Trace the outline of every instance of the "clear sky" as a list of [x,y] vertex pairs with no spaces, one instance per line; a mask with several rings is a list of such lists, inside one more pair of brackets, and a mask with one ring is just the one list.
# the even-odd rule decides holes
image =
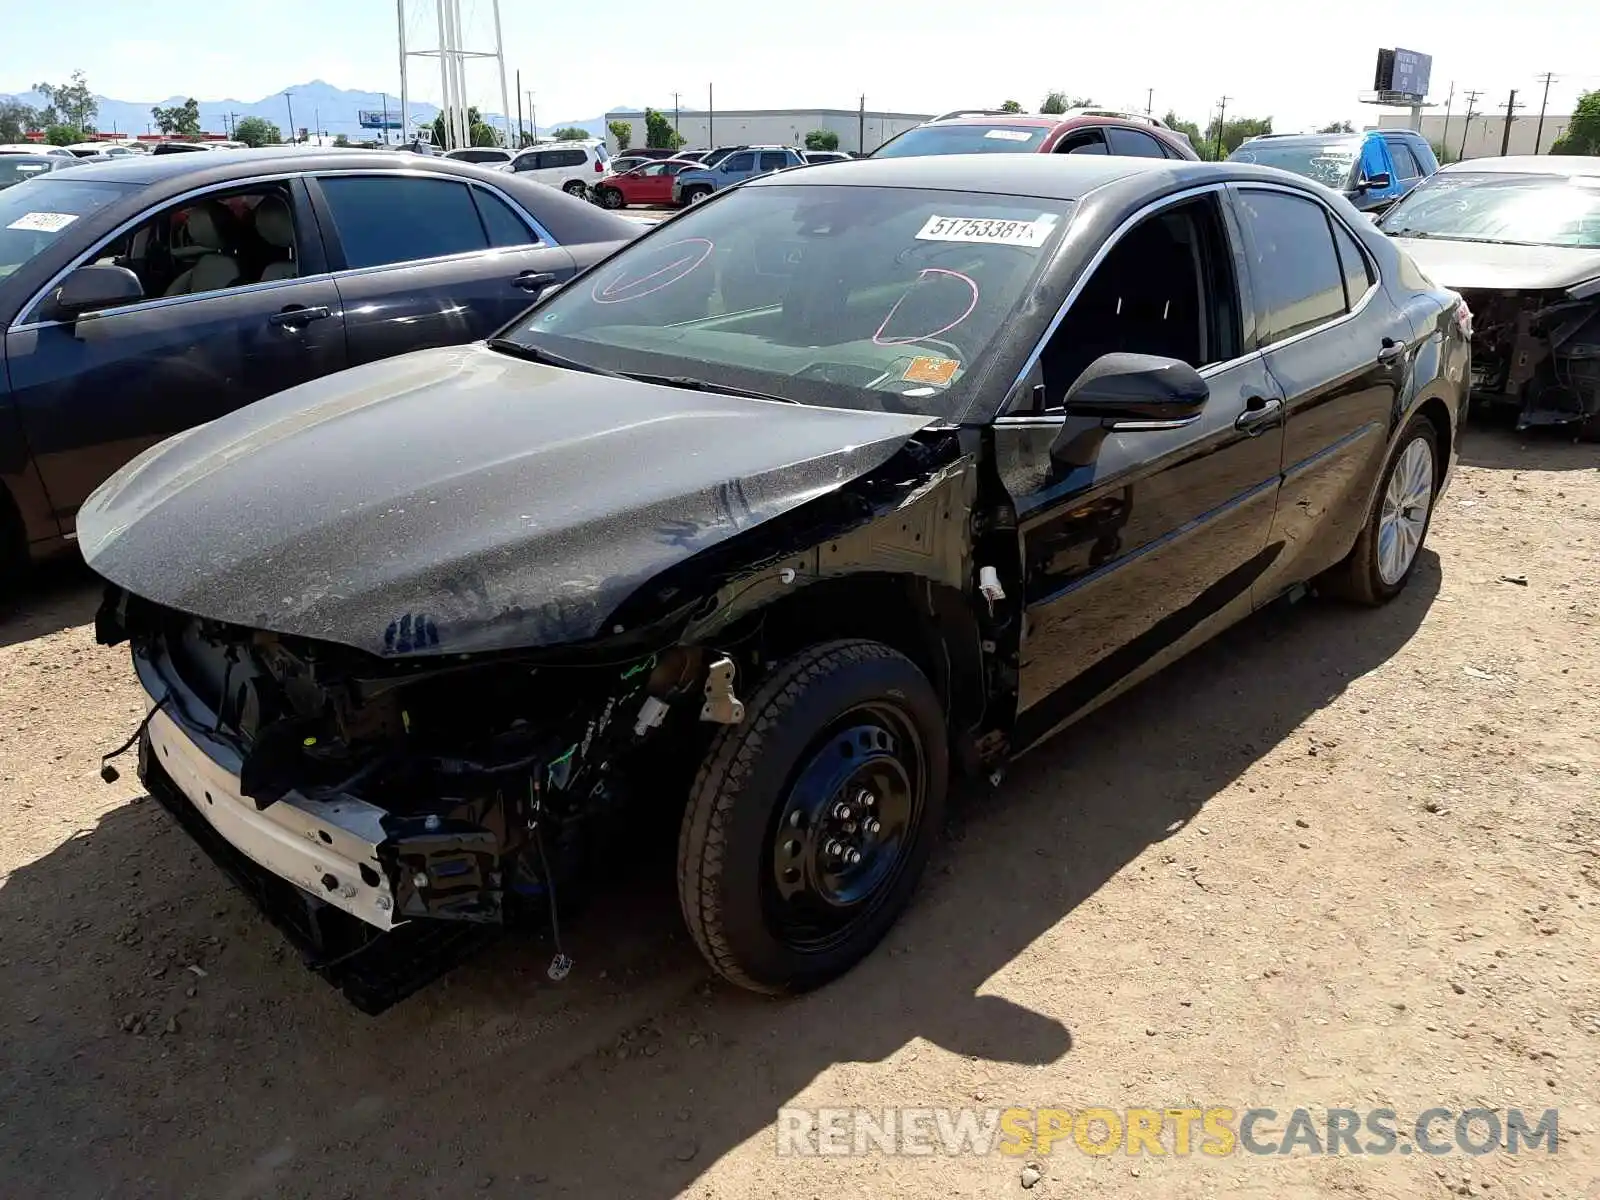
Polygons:
[[[1054,87],[1107,104],[1143,108],[1150,88],[1158,115],[1169,107],[1202,125],[1225,93],[1232,113],[1272,117],[1281,131],[1342,118],[1369,122],[1377,110],[1357,103],[1356,94],[1370,86],[1377,47],[1398,45],[1433,55],[1433,98],[1442,104],[1453,80],[1458,114],[1468,87],[1482,91],[1479,107],[1504,106],[1509,88],[1538,109],[1541,72],[1556,71],[1550,111],[1567,112],[1580,89],[1600,87],[1600,8],[1591,0],[1447,0],[1443,3],[1349,2],[1141,0],[1075,5],[1022,0],[790,0],[785,4],[731,0],[617,0],[586,4],[501,0],[508,73],[521,68],[524,89],[534,89],[540,122],[588,118],[620,104],[670,105],[677,89],[685,106],[704,107],[707,82],[715,83],[717,108],[854,107],[863,92],[870,108],[929,112],[1017,99],[1031,109]],[[36,80],[62,80],[81,67],[95,92],[131,102],[179,95],[253,101],[295,83],[321,78],[339,87],[398,92],[396,0],[209,0],[201,6],[169,0],[0,0],[0,92],[24,91]],[[491,0],[462,0],[469,43],[492,46]],[[415,98],[438,101],[438,72],[430,60],[412,59]],[[484,65],[468,81],[473,100],[498,111],[498,84]],[[436,40],[430,0],[410,0],[412,35]]]

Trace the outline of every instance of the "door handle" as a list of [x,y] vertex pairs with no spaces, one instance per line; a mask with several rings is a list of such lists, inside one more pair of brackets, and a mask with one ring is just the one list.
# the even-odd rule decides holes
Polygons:
[[528,292],[536,292],[553,283],[558,281],[556,273],[533,271],[529,270],[521,273],[512,280],[513,286]]
[[1235,419],[1235,428],[1252,436],[1256,436],[1281,423],[1283,406],[1281,400],[1274,398],[1253,396],[1248,398],[1246,410]]
[[1405,342],[1385,337],[1377,357],[1378,362],[1386,364],[1392,363],[1404,357],[1409,349]]
[[331,317],[331,310],[325,305],[314,306],[292,305],[267,316],[267,323],[273,326],[294,329],[301,328],[313,321]]

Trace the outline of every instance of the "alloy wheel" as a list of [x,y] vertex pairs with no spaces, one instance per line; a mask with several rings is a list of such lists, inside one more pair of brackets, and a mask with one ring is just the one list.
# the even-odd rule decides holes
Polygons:
[[1382,502],[1377,543],[1378,574],[1384,584],[1392,586],[1398,583],[1410,568],[1421,545],[1426,529],[1432,501],[1435,469],[1432,450],[1425,439],[1417,437],[1407,445],[1391,472]]

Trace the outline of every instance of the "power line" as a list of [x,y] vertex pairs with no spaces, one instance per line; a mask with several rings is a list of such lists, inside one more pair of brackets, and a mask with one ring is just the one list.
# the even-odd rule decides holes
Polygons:
[[1534,154],[1542,154],[1542,130],[1546,113],[1549,91],[1551,83],[1556,76],[1552,73],[1547,71],[1541,77],[1544,85],[1540,108],[1534,148]]

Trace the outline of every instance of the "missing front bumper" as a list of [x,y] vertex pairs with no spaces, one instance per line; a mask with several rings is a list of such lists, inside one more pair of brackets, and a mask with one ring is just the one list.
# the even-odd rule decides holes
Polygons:
[[139,746],[139,770],[144,786],[300,951],[308,966],[341,990],[357,1009],[375,1015],[432,981],[499,935],[500,925],[424,920],[395,922],[395,900],[382,873],[374,869],[376,843],[366,842],[373,859],[363,862],[360,834],[306,810],[311,802],[278,803],[263,813],[237,793],[237,776],[206,755],[168,715],[157,712]]

